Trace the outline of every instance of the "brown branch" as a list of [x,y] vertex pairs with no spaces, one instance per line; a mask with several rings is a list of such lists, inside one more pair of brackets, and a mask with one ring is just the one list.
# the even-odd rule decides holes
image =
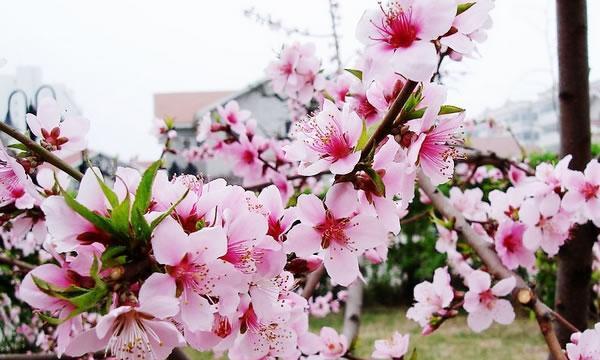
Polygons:
[[401,219],[400,222],[401,225],[404,225],[419,221],[420,220],[424,218],[429,214],[429,210],[426,210],[422,212],[414,215],[408,218]]
[[533,291],[521,277],[504,266],[497,254],[473,229],[464,217],[462,213],[453,206],[447,197],[442,194],[436,187],[434,187],[426,175],[419,169],[418,176],[418,181],[421,188],[430,199],[435,208],[445,217],[449,219],[453,219],[455,223],[455,229],[460,232],[466,241],[478,255],[489,271],[495,278],[502,279],[513,277],[516,279],[516,286],[513,295],[516,301],[529,308],[534,312],[544,338],[551,354],[557,360],[562,359],[566,359],[553,329],[552,321],[553,317],[553,311],[546,305],[535,297]]
[[19,268],[27,272],[33,270],[36,266],[20,260],[14,259],[5,255],[0,255],[0,264],[4,264],[14,266]]
[[0,130],[23,144],[30,150],[36,154],[42,159],[60,169],[78,181],[81,181],[83,174],[52,153],[47,150],[37,143],[15,129],[0,121]]
[[403,108],[413,91],[417,87],[417,82],[409,80],[404,86],[390,107],[380,124],[367,143],[362,151],[361,160],[366,160],[370,154],[391,130],[395,120],[401,112]]
[[324,273],[324,266],[322,265],[311,273],[307,275],[306,282],[303,289],[302,296],[307,300],[311,298]]

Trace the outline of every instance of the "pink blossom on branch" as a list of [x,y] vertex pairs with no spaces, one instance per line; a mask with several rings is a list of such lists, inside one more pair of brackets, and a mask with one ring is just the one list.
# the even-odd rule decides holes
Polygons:
[[389,68],[411,80],[418,81],[429,81],[435,71],[438,59],[438,55],[435,46],[432,42],[449,31],[456,14],[457,6],[455,0],[403,0],[391,2],[376,9],[365,12],[358,24],[356,33],[358,40],[367,46],[367,51],[377,56],[385,58],[389,63]]
[[42,145],[48,150],[53,152],[60,157],[65,157],[85,149],[87,145],[86,135],[89,130],[89,121],[83,117],[65,115],[61,120],[61,110],[56,101],[52,98],[48,97],[41,100],[37,110],[37,115],[27,114],[27,123],[34,135],[40,139]]
[[400,359],[404,357],[408,351],[409,345],[409,338],[410,338],[408,334],[404,335],[401,334],[396,331],[392,336],[391,340],[375,340],[374,346],[375,348],[371,356],[375,359]]
[[376,217],[366,215],[359,213],[358,195],[350,183],[341,183],[335,185],[328,191],[325,202],[326,209],[322,202],[315,195],[302,195],[298,198],[297,213],[300,223],[292,228],[288,234],[288,238],[283,247],[289,252],[295,252],[297,256],[306,257],[318,252],[322,255],[325,267],[333,282],[346,286],[355,280],[360,274],[358,264],[358,259],[368,248],[375,248],[386,241],[387,235],[380,222]]
[[515,286],[516,282],[514,277],[507,278],[500,281],[491,288],[491,276],[487,273],[480,270],[475,270],[467,277],[466,281],[469,291],[465,294],[464,307],[468,312],[467,322],[470,328],[476,332],[480,332],[488,328],[495,321],[506,326],[514,321],[515,315],[513,308],[509,301],[499,298],[509,295]]
[[296,139],[293,143],[283,148],[289,161],[300,161],[298,172],[302,175],[314,175],[323,171],[329,170],[334,174],[348,174],[360,160],[360,152],[356,152],[356,147],[362,131],[362,121],[355,112],[351,112],[349,106],[345,105],[341,112],[330,100],[324,100],[323,110],[313,117],[309,117],[296,124],[297,128]]

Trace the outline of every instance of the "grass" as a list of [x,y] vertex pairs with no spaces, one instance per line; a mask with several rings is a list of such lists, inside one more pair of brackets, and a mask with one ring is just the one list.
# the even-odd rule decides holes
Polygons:
[[[418,324],[406,319],[405,310],[394,308],[378,308],[370,309],[363,315],[360,334],[356,350],[354,354],[363,358],[369,358],[372,351],[373,342],[377,339],[390,337],[394,330],[411,334],[411,348],[418,348],[418,360],[469,360],[473,359],[482,360],[539,360],[546,359],[547,354],[545,344],[535,321],[525,318],[516,319],[516,323],[508,326],[495,325],[481,334],[474,333],[467,326],[465,317],[461,316],[447,322],[437,331],[426,337],[420,336]],[[323,326],[329,326],[335,328],[339,331],[342,327],[343,319],[341,314],[332,314],[325,318],[311,318],[311,331],[317,331]],[[188,354],[195,360],[214,359],[210,353],[200,353],[189,349]]]

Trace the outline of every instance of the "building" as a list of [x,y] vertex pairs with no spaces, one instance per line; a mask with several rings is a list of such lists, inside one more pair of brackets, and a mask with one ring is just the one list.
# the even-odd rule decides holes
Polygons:
[[[196,144],[196,126],[205,114],[215,111],[217,107],[223,105],[232,100],[237,101],[242,109],[249,110],[257,121],[257,133],[269,137],[286,135],[289,124],[289,113],[286,101],[273,93],[268,82],[264,80],[255,83],[240,91],[197,92],[179,93],[163,93],[154,95],[154,110],[156,117],[163,118],[168,116],[174,118],[177,135],[172,144],[174,149],[180,151]],[[182,156],[167,156],[167,166],[171,174],[178,173],[200,173],[209,178],[224,177],[231,180],[231,168],[225,159],[213,159],[200,164],[189,164]]]
[[[492,119],[504,127],[509,127],[521,144],[527,149],[555,151],[559,151],[560,141],[558,123],[558,102],[555,88],[540,94],[536,100],[530,101],[507,102],[501,107],[484,111],[478,119]],[[594,142],[600,141],[600,81],[590,82],[590,109],[592,133],[592,138]],[[471,134],[475,138],[496,137],[488,127],[479,127]]]
[[[14,75],[0,75],[0,120],[23,132],[27,130],[26,113],[36,113],[37,102],[46,97],[53,97],[66,112],[74,116],[81,116],[81,110],[75,101],[72,93],[65,85],[58,83],[44,83],[42,75],[42,71],[39,67],[29,66],[18,66]],[[88,168],[88,161],[94,166],[99,167],[108,180],[113,179],[117,166],[125,166],[125,164],[113,158],[99,152],[89,151],[86,156],[82,153],[74,154],[64,160],[83,172]],[[17,142],[8,136],[1,134],[0,139],[7,144]]]
[[42,71],[39,67],[27,66],[18,66],[14,75],[0,75],[0,116],[3,121],[22,131],[26,130],[25,114],[29,112],[34,112],[38,102],[43,98],[51,96],[55,98],[65,111],[74,115],[81,115],[81,111],[74,100],[72,93],[62,84],[56,83],[47,84],[43,80]]

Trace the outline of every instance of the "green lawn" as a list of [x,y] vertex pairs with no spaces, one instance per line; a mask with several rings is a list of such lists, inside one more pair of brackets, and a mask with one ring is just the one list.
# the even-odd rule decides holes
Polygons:
[[[432,335],[425,337],[419,335],[420,330],[417,324],[405,318],[405,310],[384,308],[370,309],[363,317],[356,355],[365,358],[370,356],[374,339],[390,337],[393,331],[397,330],[402,333],[411,332],[411,347],[417,347],[419,355],[418,360],[471,360],[508,360],[512,359],[525,360],[539,360],[546,359],[545,344],[535,321],[524,318],[517,319],[515,324],[507,326],[496,325],[481,334],[476,334],[467,327],[465,317],[460,317],[450,320]],[[323,326],[330,326],[340,330],[342,325],[342,317],[340,313],[321,319],[311,319],[311,328],[316,331]],[[199,353],[191,350],[187,353],[195,360],[214,358],[209,354]]]

